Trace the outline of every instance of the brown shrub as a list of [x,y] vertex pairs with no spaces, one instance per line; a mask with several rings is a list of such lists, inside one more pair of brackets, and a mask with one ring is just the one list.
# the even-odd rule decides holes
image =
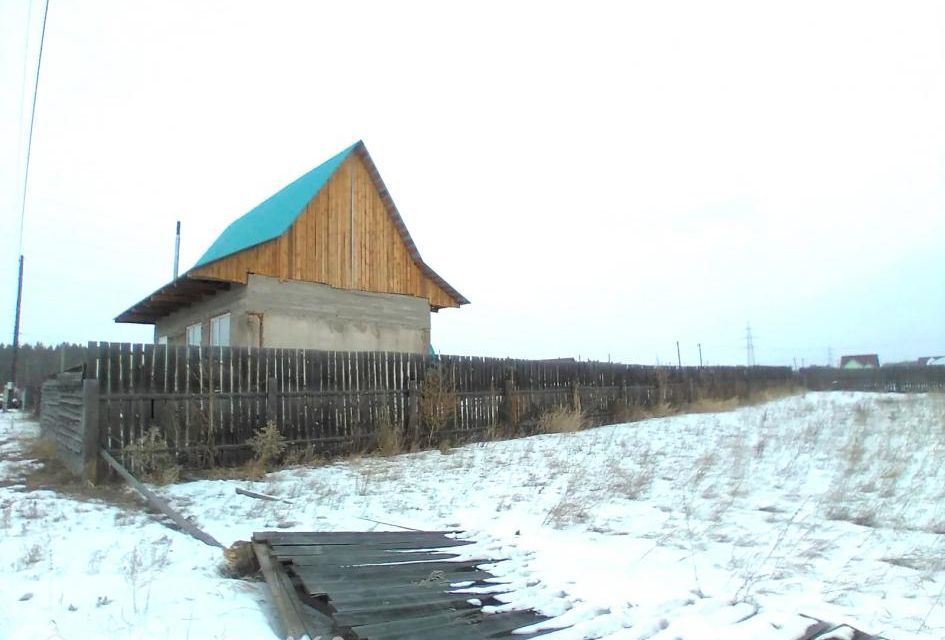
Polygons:
[[432,448],[439,440],[438,435],[454,413],[458,403],[458,398],[452,381],[446,372],[440,367],[428,369],[421,390],[419,404],[419,415],[421,426],[421,433],[415,435],[415,441],[411,443],[414,447],[421,446]]
[[161,430],[156,427],[151,427],[145,432],[132,444],[125,447],[124,452],[130,460],[131,471],[146,482],[157,484],[172,484],[179,480],[181,467],[177,464],[175,456],[169,449],[168,444]]

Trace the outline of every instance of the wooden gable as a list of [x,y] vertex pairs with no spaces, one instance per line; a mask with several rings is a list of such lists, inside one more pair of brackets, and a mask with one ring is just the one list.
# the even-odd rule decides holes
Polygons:
[[249,273],[294,280],[322,283],[338,288],[408,295],[427,299],[434,309],[459,306],[468,302],[421,260],[366,150],[359,143],[355,153],[351,153],[295,220],[287,231],[278,237],[190,270],[187,275],[196,278],[206,278],[246,284]]

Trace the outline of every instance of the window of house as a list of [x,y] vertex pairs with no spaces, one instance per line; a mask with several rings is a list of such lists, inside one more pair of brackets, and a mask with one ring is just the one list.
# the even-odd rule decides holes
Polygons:
[[230,313],[225,313],[211,318],[210,325],[210,346],[230,346]]
[[202,344],[202,323],[196,323],[186,327],[186,344],[189,346],[198,346]]

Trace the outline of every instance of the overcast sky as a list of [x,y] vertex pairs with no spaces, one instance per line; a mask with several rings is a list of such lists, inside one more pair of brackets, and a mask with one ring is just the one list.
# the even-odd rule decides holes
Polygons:
[[[878,353],[883,362],[945,353],[945,2],[478,2],[465,4],[437,2],[152,2],[51,0],[37,106],[23,245],[26,263],[22,341],[152,340],[150,327],[114,324],[113,317],[171,279],[174,222],[182,220],[181,270],[189,269],[225,226],[279,188],[358,139],[364,139],[425,260],[472,303],[434,315],[432,341],[444,353],[526,357],[569,356],[640,363],[675,362],[678,339],[684,364],[697,363],[699,342],[707,363],[745,363],[745,324],[751,322],[757,362],[764,364],[818,363],[845,353]],[[42,15],[41,0],[0,0],[0,342],[11,342],[26,132]]]

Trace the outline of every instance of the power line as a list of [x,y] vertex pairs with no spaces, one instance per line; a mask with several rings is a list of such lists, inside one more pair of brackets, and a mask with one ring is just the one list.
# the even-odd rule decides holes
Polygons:
[[[24,231],[25,212],[27,197],[28,182],[31,163],[31,151],[37,99],[40,74],[42,63],[46,25],[49,5],[49,0],[45,2],[42,24],[38,58],[34,83],[26,149],[26,161],[22,194],[19,239],[19,253],[22,254],[22,250]],[[28,49],[24,55],[28,55]]]
[[[23,64],[21,78],[21,83],[20,98],[17,121],[18,128],[17,145],[16,149],[18,153],[22,151],[23,145],[23,106],[26,89],[27,67],[28,67],[31,35],[32,13],[33,1],[27,3],[27,14],[25,34]],[[20,226],[18,232],[19,243],[18,248],[18,253],[22,253],[23,233],[23,212],[21,208],[21,213]],[[21,193],[21,203],[25,198],[25,193]]]

